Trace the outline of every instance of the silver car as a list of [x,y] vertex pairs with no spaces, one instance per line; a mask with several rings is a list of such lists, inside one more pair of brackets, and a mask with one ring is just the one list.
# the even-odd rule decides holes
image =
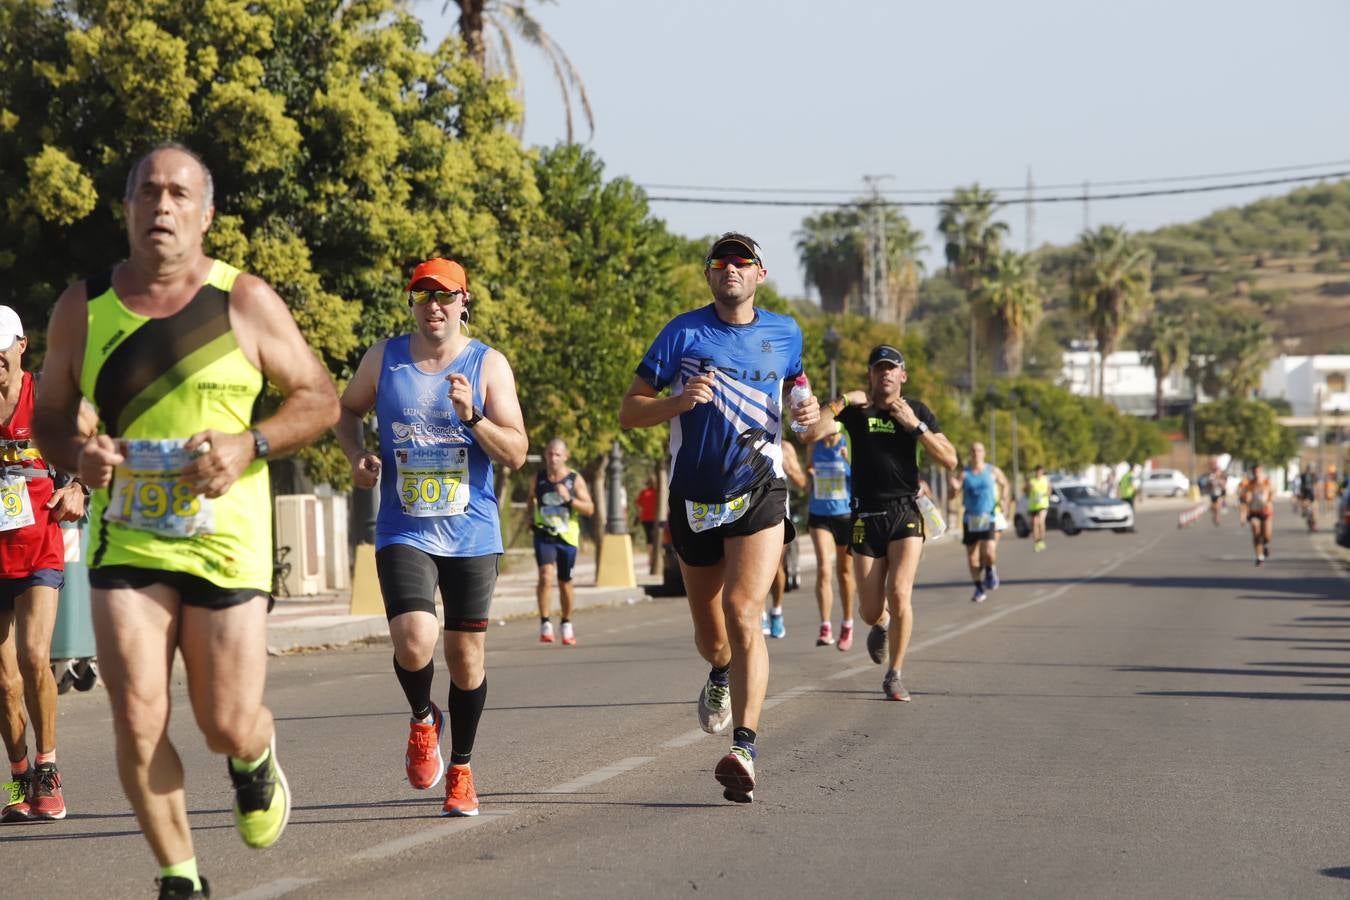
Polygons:
[[[1126,501],[1105,496],[1096,487],[1081,481],[1065,479],[1051,480],[1050,505],[1046,520],[1046,528],[1058,528],[1071,537],[1084,530],[1099,530],[1110,529],[1116,532],[1129,532],[1134,530],[1134,510]],[[1030,535],[1030,520],[1025,497],[1018,501],[1014,527],[1019,538]]]

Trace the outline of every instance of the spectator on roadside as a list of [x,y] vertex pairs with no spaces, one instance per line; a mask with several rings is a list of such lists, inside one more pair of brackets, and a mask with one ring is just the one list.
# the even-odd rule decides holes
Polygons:
[[657,504],[656,476],[652,475],[648,480],[646,484],[636,499],[639,517],[649,548],[657,547],[656,532]]

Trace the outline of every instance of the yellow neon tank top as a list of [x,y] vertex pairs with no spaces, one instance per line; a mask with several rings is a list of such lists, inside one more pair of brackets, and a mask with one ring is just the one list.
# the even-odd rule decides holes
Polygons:
[[[214,259],[205,284],[178,313],[154,319],[130,311],[115,294],[110,271],[88,281],[87,339],[80,380],[81,392],[97,407],[103,431],[114,437],[131,440],[184,439],[207,428],[237,434],[252,425],[265,382],[261,372],[243,355],[230,325],[229,293],[240,270]],[[123,565],[195,575],[224,588],[252,588],[269,592],[272,579],[271,494],[265,461],[254,460],[225,495],[209,501],[211,523],[205,530],[183,537],[126,525],[109,517],[110,501],[116,496],[119,506],[128,495],[129,476],[119,467],[109,487],[93,492],[91,515],[90,568]],[[141,486],[138,515],[153,516],[161,509],[179,514],[202,500],[174,483],[171,474],[160,485]]]

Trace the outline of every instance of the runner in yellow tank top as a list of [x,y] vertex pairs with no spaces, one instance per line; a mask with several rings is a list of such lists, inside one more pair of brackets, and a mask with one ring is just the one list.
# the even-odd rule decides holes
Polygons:
[[[214,216],[211,175],[196,155],[180,145],[160,145],[132,166],[124,202],[131,254],[111,272],[68,287],[54,308],[33,428],[48,460],[97,489],[91,545],[92,607],[100,668],[112,705],[119,771],[138,820],[160,864],[160,897],[202,897],[210,894],[199,874],[187,820],[182,767],[166,736],[173,649],[180,650],[192,685],[191,703],[210,749],[229,757],[237,829],[249,846],[269,846],[282,834],[290,811],[290,790],[275,759],[273,715],[262,703],[266,666],[266,594],[270,584],[271,511],[264,456],[296,450],[336,423],[338,408],[333,382],[305,342],[284,303],[265,282],[203,255],[202,240]],[[82,395],[97,406],[103,432],[86,441],[74,427]],[[265,379],[278,386],[285,399],[275,415],[256,423],[253,413]]]

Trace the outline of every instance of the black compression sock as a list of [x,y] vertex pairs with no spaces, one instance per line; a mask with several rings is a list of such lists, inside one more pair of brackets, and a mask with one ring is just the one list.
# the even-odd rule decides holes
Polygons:
[[723,667],[712,667],[710,671],[709,680],[720,686],[727,686],[729,683],[730,664]]
[[733,734],[733,743],[740,744],[754,745],[757,738],[756,731],[742,726],[734,727]]
[[395,658],[394,663],[394,670],[407,699],[414,718],[421,720],[430,714],[432,709],[431,692],[434,674],[434,660],[429,662],[424,668],[414,671],[404,669]]
[[486,676],[477,688],[470,690],[462,690],[452,682],[449,691],[447,711],[450,721],[451,743],[452,748],[451,763],[457,765],[465,765],[469,764],[476,736],[477,729],[485,703],[486,693]]

